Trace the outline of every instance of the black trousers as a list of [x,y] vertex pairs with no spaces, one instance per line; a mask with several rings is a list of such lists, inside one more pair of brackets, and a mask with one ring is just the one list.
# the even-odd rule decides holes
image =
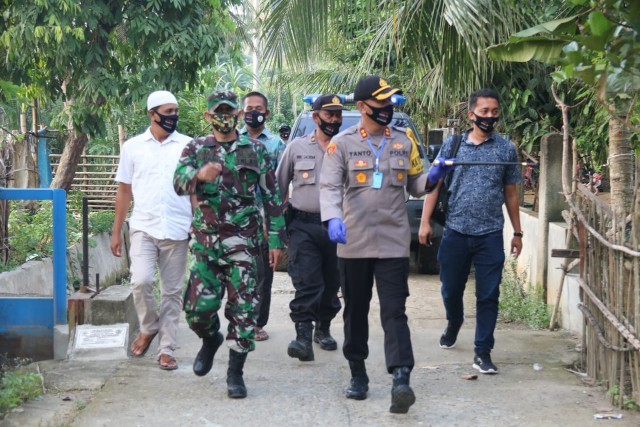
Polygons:
[[413,368],[414,360],[409,327],[406,312],[406,300],[409,295],[408,284],[409,258],[390,258],[386,259],[372,258],[353,259],[339,258],[339,268],[345,305],[343,314],[345,339],[342,352],[348,361],[363,361],[368,357],[369,351],[368,343],[369,331],[368,317],[372,295],[373,281],[375,279],[380,306],[381,323],[384,331],[384,346],[386,366],[390,374],[394,368],[404,366]]
[[339,287],[339,277],[337,263],[336,244],[330,241],[326,231],[319,221],[305,220],[298,215],[293,217],[288,229],[289,235],[288,271],[295,289],[295,295],[289,306],[291,311],[290,316],[294,322],[317,321],[331,321],[342,308],[337,294]]
[[257,260],[257,292],[258,302],[255,310],[258,314],[256,321],[256,326],[263,327],[268,323],[271,301],[271,295],[274,273],[272,268],[269,264],[269,248],[267,240],[263,239],[259,246],[259,254]]

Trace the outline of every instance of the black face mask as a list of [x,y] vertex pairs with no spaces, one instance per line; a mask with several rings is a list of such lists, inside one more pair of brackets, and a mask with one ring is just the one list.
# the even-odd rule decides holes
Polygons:
[[393,104],[389,104],[389,105],[381,108],[375,107],[365,102],[366,105],[372,110],[371,114],[367,113],[367,116],[377,123],[381,125],[386,126],[392,121],[393,115]]
[[244,113],[244,120],[247,126],[254,128],[259,128],[265,124],[266,117],[266,113],[261,113],[257,111],[250,111]]
[[478,126],[478,128],[487,133],[493,132],[495,125],[499,118],[497,117],[485,117],[479,116],[474,113],[476,120],[472,122]]
[[164,130],[170,134],[176,130],[179,117],[177,114],[169,115],[165,115],[161,114],[156,111],[156,114],[160,117],[160,121],[155,122]]
[[340,130],[341,124],[342,126],[342,121],[333,123],[324,121],[324,120],[319,117],[320,123],[319,127],[322,132],[326,135],[330,137],[332,137],[338,134]]

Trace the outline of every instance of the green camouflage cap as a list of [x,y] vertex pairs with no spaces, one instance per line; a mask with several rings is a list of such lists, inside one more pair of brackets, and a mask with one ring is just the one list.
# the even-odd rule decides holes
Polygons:
[[228,91],[215,91],[207,97],[207,111],[213,112],[221,105],[225,104],[230,106],[235,109],[238,108],[237,100],[237,96],[234,92]]

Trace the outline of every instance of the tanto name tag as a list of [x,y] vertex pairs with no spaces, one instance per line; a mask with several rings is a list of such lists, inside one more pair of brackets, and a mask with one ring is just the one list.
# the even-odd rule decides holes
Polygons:
[[378,171],[377,171],[373,173],[373,181],[371,187],[375,189],[379,189],[382,187],[383,173]]

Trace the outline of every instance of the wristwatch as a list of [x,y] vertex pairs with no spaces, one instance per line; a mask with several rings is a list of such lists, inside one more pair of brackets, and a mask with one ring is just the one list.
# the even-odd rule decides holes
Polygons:
[[513,233],[513,236],[516,237],[521,237],[522,239],[523,235],[523,231],[517,231]]

